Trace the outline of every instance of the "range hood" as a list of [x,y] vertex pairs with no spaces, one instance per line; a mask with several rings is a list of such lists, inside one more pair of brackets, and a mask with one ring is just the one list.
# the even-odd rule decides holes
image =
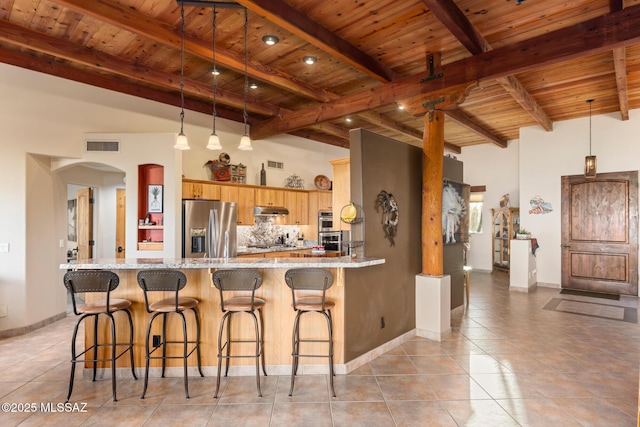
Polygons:
[[259,216],[269,216],[284,215],[288,215],[289,211],[285,207],[267,206],[254,206],[254,215]]

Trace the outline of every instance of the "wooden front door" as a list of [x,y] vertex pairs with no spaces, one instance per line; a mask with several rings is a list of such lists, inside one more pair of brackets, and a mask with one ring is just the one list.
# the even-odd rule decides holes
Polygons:
[[125,234],[126,202],[126,189],[117,189],[116,192],[116,243],[115,241],[116,249],[115,258],[125,258],[126,251],[125,242]]
[[562,288],[567,288],[622,295],[638,295],[638,171],[598,174],[595,179],[585,180],[583,175],[562,176]]
[[77,203],[77,224],[78,260],[89,259],[93,257],[93,207],[92,188],[84,188],[76,191]]

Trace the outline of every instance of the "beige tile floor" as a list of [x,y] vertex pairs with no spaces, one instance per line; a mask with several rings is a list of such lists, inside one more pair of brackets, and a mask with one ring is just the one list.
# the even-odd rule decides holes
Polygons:
[[[289,376],[270,376],[263,379],[263,398],[256,396],[254,377],[233,377],[224,382],[224,391],[218,400],[213,399],[215,377],[191,378],[190,383],[191,400],[184,399],[182,378],[151,379],[146,400],[140,400],[143,381],[124,378],[118,381],[119,402],[112,402],[110,380],[77,379],[71,402],[87,402],[86,413],[0,412],[0,426],[114,426],[197,425],[226,426],[619,426],[637,426],[639,364],[640,360],[640,327],[636,324],[541,309],[551,298],[558,297],[558,290],[540,289],[528,294],[509,292],[506,276],[475,272],[472,276],[471,303],[463,317],[453,319],[453,335],[441,342],[416,338],[390,351],[348,375],[335,377],[336,399],[329,396],[327,376],[302,376],[297,379],[294,397],[288,398]],[[67,392],[69,369],[69,340],[75,320],[73,316],[24,336],[0,340],[0,401],[18,404],[63,402]],[[637,308],[638,298],[626,298],[623,303]],[[607,304],[618,304],[610,301],[595,300]]]

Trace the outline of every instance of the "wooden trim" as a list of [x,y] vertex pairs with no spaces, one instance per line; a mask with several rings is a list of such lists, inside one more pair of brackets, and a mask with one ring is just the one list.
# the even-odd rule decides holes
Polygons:
[[470,187],[470,191],[471,193],[478,192],[486,192],[486,185],[482,185],[478,186],[472,186]]

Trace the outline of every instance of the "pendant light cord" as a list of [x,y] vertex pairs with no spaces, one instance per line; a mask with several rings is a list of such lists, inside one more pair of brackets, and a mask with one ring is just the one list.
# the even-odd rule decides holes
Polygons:
[[245,15],[244,30],[244,49],[245,53],[244,64],[245,71],[244,94],[244,110],[243,114],[244,124],[244,135],[248,135],[247,124],[248,115],[247,112],[248,83],[248,45],[247,41],[248,25],[248,11],[246,7],[244,10]]
[[593,98],[586,102],[589,102],[589,155],[591,155],[591,107],[593,104]]
[[217,17],[217,10],[214,4],[213,14],[212,25],[212,31],[213,35],[212,40],[213,64],[213,116],[213,134],[217,133],[216,132],[216,119],[217,113],[216,109],[217,87],[217,75],[216,50],[216,35],[217,23],[216,25]]
[[184,134],[183,130],[184,116],[184,50],[185,28],[184,5],[185,4],[181,3],[181,66],[180,83],[181,105],[181,114],[180,112],[181,126],[180,133]]

